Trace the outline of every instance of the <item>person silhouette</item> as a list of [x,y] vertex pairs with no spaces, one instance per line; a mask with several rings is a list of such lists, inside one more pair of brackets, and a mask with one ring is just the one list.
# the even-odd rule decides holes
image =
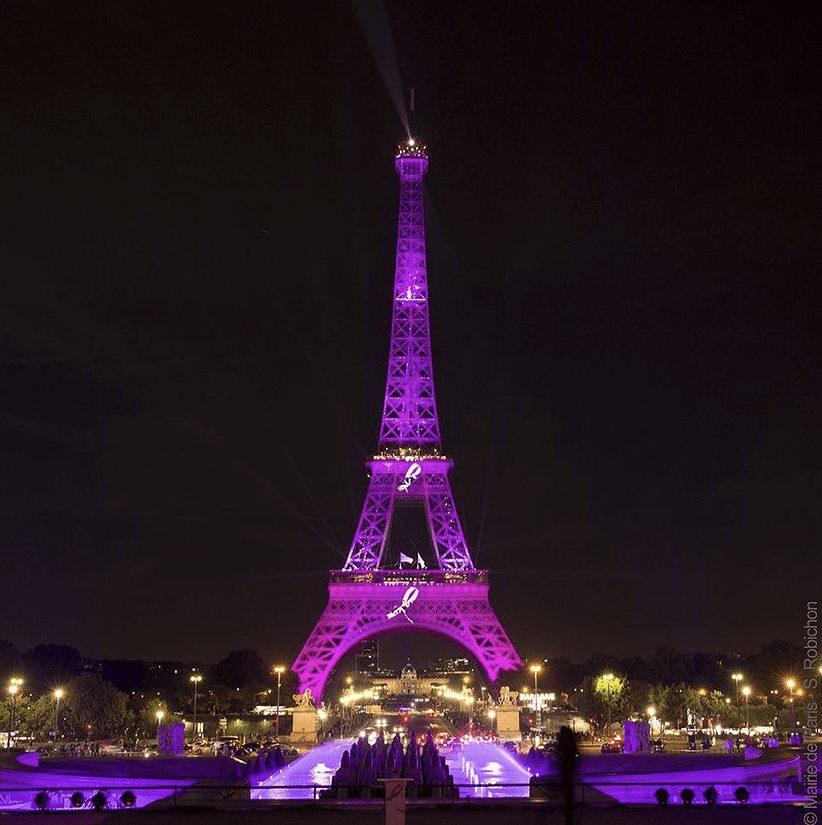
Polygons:
[[577,768],[579,752],[574,733],[568,726],[562,726],[557,735],[554,750],[554,758],[560,773],[565,804],[565,819],[566,825],[572,825],[574,809],[574,780]]

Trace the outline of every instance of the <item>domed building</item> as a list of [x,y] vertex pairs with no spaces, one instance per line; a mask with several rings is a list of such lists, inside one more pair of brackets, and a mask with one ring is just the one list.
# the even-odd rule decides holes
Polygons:
[[387,695],[427,697],[434,693],[436,688],[446,686],[446,681],[441,678],[419,677],[416,669],[409,661],[402,669],[398,678],[389,678],[380,681]]

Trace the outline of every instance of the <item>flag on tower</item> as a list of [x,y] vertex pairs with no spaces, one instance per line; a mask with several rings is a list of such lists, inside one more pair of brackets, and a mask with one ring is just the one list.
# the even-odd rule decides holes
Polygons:
[[417,558],[417,564],[419,568],[426,569],[426,565],[420,553],[418,553]]
[[400,552],[399,563],[401,567],[403,563],[412,564],[414,563],[414,559]]

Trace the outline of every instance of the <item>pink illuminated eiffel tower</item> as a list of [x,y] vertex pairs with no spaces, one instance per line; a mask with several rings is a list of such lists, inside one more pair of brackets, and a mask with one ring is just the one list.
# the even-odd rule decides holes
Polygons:
[[[370,473],[370,484],[360,519],[344,569],[330,571],[329,603],[293,665],[303,691],[309,687],[319,700],[333,667],[348,650],[369,638],[400,632],[420,632],[448,638],[474,655],[493,682],[501,671],[519,668],[521,661],[489,603],[488,572],[475,569],[464,538],[448,478],[454,463],[440,452],[441,443],[435,398],[430,339],[423,195],[423,178],[428,168],[427,148],[411,139],[399,145],[394,164],[400,180],[399,217],[390,354],[378,454],[366,463]],[[385,569],[386,544],[395,506],[414,504],[424,506],[437,569]]]

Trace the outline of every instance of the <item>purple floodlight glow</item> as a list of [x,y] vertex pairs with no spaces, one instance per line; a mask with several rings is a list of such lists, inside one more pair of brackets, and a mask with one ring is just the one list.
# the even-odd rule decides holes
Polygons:
[[[399,146],[394,164],[400,180],[399,215],[390,348],[378,454],[366,463],[371,477],[360,520],[343,571],[332,571],[329,603],[293,666],[302,691],[310,688],[314,697],[320,699],[332,668],[351,647],[371,637],[410,630],[438,635],[456,642],[474,655],[493,681],[501,670],[516,669],[522,663],[488,601],[488,572],[475,570],[460,523],[449,480],[453,462],[441,454],[440,432],[435,397],[430,336],[424,214],[423,179],[429,164],[425,145],[411,139]],[[422,505],[427,518],[437,570],[380,570],[395,506],[406,503]]]

